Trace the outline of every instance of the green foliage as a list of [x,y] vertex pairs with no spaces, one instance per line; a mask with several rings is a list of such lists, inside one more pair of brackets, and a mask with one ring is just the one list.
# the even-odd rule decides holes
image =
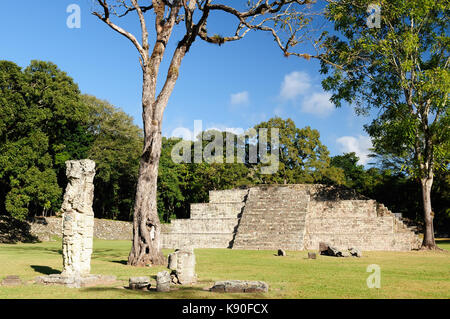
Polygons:
[[55,211],[59,208],[62,190],[58,182],[58,177],[64,169],[62,159],[67,158],[75,159],[84,156],[82,147],[76,142],[83,138],[79,127],[87,123],[87,108],[83,106],[79,98],[79,89],[72,79],[50,62],[33,61],[27,68],[23,70],[12,62],[0,61],[0,100],[2,111],[0,115],[0,202],[5,204],[4,209],[12,216],[23,221],[31,213],[39,213],[47,211]]
[[[275,117],[266,122],[263,122],[255,126],[255,129],[268,128],[268,141],[271,141],[271,128],[275,128],[279,129],[280,157],[280,164],[279,169],[276,174],[270,175],[263,175],[257,174],[257,179],[259,183],[274,183],[285,184],[308,183],[315,183],[327,180],[339,184],[343,184],[343,174],[341,170],[330,165],[329,151],[320,141],[320,135],[318,131],[307,127],[300,129],[296,127],[294,122],[290,119],[285,120]],[[274,147],[268,142],[268,151]]]
[[174,163],[171,158],[171,153],[173,146],[179,142],[179,139],[171,139],[163,138],[162,143],[162,150],[159,167],[158,186],[157,200],[158,208],[158,213],[161,221],[168,222],[173,218],[180,217],[178,218],[188,217],[189,207],[189,203],[186,199],[187,194],[186,190],[189,184],[187,181],[189,174],[187,165],[183,163],[179,164]]
[[142,130],[133,123],[133,119],[121,110],[111,105],[107,102],[88,95],[82,95],[82,102],[89,107],[90,118],[88,131],[92,136],[93,140],[86,155],[96,162],[96,175],[94,181],[95,190],[94,205],[94,210],[97,217],[102,218],[126,220],[132,219],[135,191],[139,166],[139,161],[143,144]]
[[367,7],[374,1],[368,0],[345,0],[329,4],[327,16],[341,35],[329,36],[325,42],[325,60],[333,64],[322,62],[322,72],[330,75],[323,82],[323,88],[334,92],[332,99],[339,107],[343,101],[354,104],[360,113],[365,113],[371,108],[379,109],[379,115],[366,129],[371,136],[375,151],[382,155],[394,157],[396,162],[411,175],[421,178],[432,176],[435,169],[448,170],[450,152],[449,111],[450,75],[449,38],[448,34],[449,22],[449,1],[419,0],[380,1],[381,9],[381,28],[370,28],[366,27]]
[[2,110],[0,114],[0,210],[17,219],[24,220],[29,216],[55,213],[59,210],[62,200],[62,190],[66,187],[65,161],[88,158],[96,160],[97,172],[94,182],[95,186],[94,210],[97,217],[104,218],[129,220],[132,214],[139,161],[142,144],[142,134],[140,129],[133,124],[132,118],[108,103],[86,95],[82,95],[73,80],[50,62],[34,61],[23,70],[12,62],[0,61],[0,103]]

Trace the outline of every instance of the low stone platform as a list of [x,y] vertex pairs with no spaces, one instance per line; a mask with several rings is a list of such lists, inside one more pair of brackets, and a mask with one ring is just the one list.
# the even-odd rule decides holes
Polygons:
[[268,284],[264,282],[260,281],[248,281],[232,280],[227,281],[222,281],[216,282],[212,288],[210,288],[211,293],[212,292],[235,293],[264,293],[268,292]]
[[63,285],[70,288],[74,288],[91,287],[100,285],[109,284],[116,282],[116,276],[96,275],[72,276],[66,276],[59,274],[53,274],[46,276],[40,276],[34,279],[36,284],[51,285]]
[[23,284],[23,283],[19,276],[11,275],[6,277],[5,277],[1,283],[2,286],[19,286]]

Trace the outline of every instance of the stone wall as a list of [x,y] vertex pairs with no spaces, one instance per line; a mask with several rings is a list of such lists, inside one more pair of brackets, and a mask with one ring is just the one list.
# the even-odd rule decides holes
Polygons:
[[385,207],[373,200],[367,199],[351,190],[320,185],[277,185],[252,187],[248,190],[236,190],[216,191],[210,192],[210,202],[205,204],[191,204],[191,219],[175,220],[163,230],[163,248],[182,248],[186,247],[201,248],[265,249],[276,249],[281,248],[289,250],[318,249],[319,242],[323,241],[340,248],[358,248],[364,250],[388,250],[405,251],[419,248],[420,241],[414,232]]
[[[132,240],[132,222],[117,221],[101,219],[94,219],[94,238],[109,240]],[[52,217],[48,217],[46,218],[38,218],[28,224],[30,224],[30,233],[38,237],[42,241],[49,241],[53,236],[62,237],[62,218]]]

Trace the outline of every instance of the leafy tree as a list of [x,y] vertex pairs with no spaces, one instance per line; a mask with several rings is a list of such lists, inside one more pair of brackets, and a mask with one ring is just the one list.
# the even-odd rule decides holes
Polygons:
[[366,112],[372,108],[378,109],[378,117],[364,129],[371,135],[375,151],[380,154],[389,156],[411,175],[417,177],[421,183],[425,227],[423,248],[435,249],[433,222],[434,215],[431,203],[431,191],[436,170],[447,170],[449,163],[450,140],[449,129],[450,120],[448,102],[450,87],[449,62],[450,64],[448,30],[449,26],[448,1],[422,0],[404,0],[380,1],[382,11],[380,28],[370,28],[366,26],[367,15],[366,11],[372,0],[344,0],[329,3],[327,18],[333,22],[338,35],[329,36],[324,45],[326,52],[322,61],[322,72],[332,74],[322,83],[325,89],[334,92],[332,99],[338,107],[344,101],[355,105],[359,112]]
[[192,181],[187,179],[190,177],[188,165],[183,163],[177,164],[172,161],[171,154],[172,149],[181,139],[168,139],[163,137],[162,142],[162,151],[159,168],[158,185],[158,208],[159,218],[165,222],[169,222],[173,217],[184,218],[188,217],[189,207],[190,202],[186,197],[189,190],[188,187],[192,187]]
[[55,211],[59,209],[62,191],[58,179],[64,171],[63,162],[65,158],[77,159],[85,156],[86,147],[84,143],[88,138],[82,126],[87,122],[87,109],[80,101],[78,87],[67,74],[59,70],[56,65],[49,62],[32,61],[30,65],[23,70],[12,62],[0,61],[0,105],[2,109],[0,113],[0,202],[5,204],[4,210],[17,219],[23,220],[30,215]]
[[134,201],[134,194],[136,186],[139,161],[143,140],[141,129],[133,123],[132,117],[107,102],[88,95],[82,95],[82,102],[89,107],[90,121],[87,129],[92,138],[92,142],[89,146],[88,157],[96,162],[96,175],[94,181],[95,190],[94,209],[97,217],[113,219],[130,220]]
[[275,174],[269,175],[262,175],[256,172],[259,183],[266,183],[270,184],[277,183],[281,184],[310,183],[319,182],[328,179],[336,183],[340,184],[344,182],[344,176],[341,169],[331,166],[331,162],[328,149],[320,141],[320,135],[318,131],[307,127],[300,129],[296,127],[294,122],[290,119],[284,120],[278,117],[266,121],[254,126],[257,131],[262,128],[268,129],[268,153],[274,147],[271,142],[271,128],[275,128],[279,129],[279,169]]
[[342,169],[345,176],[345,186],[352,188],[360,192],[364,189],[364,186],[366,182],[366,173],[363,165],[358,165],[359,159],[354,152],[341,155],[335,156],[331,158],[331,165]]
[[[300,10],[312,1],[292,0],[270,1],[249,1],[234,7],[228,4],[218,3],[208,0],[203,1],[193,0],[149,0],[145,5],[136,0],[97,0],[98,10],[92,13],[113,30],[130,40],[139,53],[140,64],[143,72],[142,101],[144,128],[144,145],[141,158],[134,211],[133,245],[128,259],[128,265],[139,266],[165,264],[165,259],[160,248],[160,223],[157,211],[157,181],[162,141],[161,130],[164,111],[177,81],[183,59],[197,39],[220,45],[230,41],[240,40],[251,30],[265,31],[273,36],[283,51],[299,43],[301,38],[298,34],[310,22]],[[178,26],[182,35],[172,55],[169,66],[159,93],[157,91],[160,67],[173,31]],[[216,14],[227,15],[236,21],[233,26],[236,31],[230,36],[213,35],[207,28]],[[141,38],[140,42],[133,34],[119,26],[113,19],[126,16],[132,12],[139,18]],[[282,29],[293,31],[284,43],[276,31]],[[154,38],[152,46],[149,40],[148,26],[154,25]],[[153,11],[151,18],[146,14]]]

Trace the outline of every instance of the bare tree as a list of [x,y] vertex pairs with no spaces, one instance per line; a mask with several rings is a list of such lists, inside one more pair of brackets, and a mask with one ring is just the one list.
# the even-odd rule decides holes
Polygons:
[[[301,42],[310,21],[308,14],[311,4],[315,2],[310,0],[272,0],[242,1],[242,9],[210,0],[97,0],[93,14],[115,31],[130,40],[138,51],[140,63],[143,72],[142,99],[144,134],[144,146],[141,158],[134,210],[133,237],[133,244],[128,260],[129,265],[140,266],[164,264],[165,260],[161,251],[160,236],[160,222],[158,217],[156,204],[158,168],[161,151],[161,131],[163,114],[179,75],[179,69],[183,59],[196,39],[220,45],[227,42],[241,40],[252,30],[269,32],[286,56],[290,56],[289,49]],[[172,53],[170,65],[161,90],[157,94],[157,81],[162,60],[173,31],[176,26],[183,28],[184,35]],[[236,19],[235,32],[228,36],[214,35],[207,31],[207,21],[218,12],[230,15]],[[141,40],[112,21],[130,14],[136,14],[139,20],[141,29]],[[153,23],[155,37],[151,42],[148,27]],[[309,54],[299,54],[308,59]]]

